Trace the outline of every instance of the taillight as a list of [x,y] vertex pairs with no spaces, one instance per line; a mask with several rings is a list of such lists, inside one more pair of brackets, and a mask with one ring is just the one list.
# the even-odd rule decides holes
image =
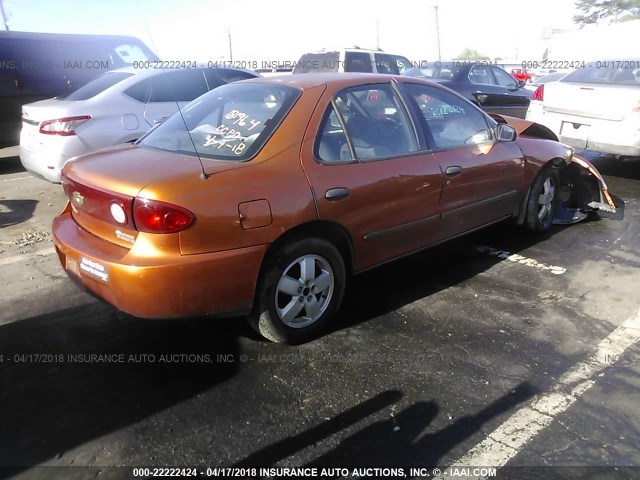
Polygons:
[[133,208],[134,217],[136,229],[141,232],[154,233],[173,233],[178,232],[187,228],[195,221],[195,216],[188,210],[178,206],[158,201],[139,198],[135,198]]
[[538,87],[537,88],[533,94],[531,100],[534,101],[543,101],[544,97],[544,84],[543,84]]
[[42,122],[38,131],[43,134],[53,135],[70,136],[75,135],[75,129],[79,126],[91,118],[90,114],[81,116],[67,117]]

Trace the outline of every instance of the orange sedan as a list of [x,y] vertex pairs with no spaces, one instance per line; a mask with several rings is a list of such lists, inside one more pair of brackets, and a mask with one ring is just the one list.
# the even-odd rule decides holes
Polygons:
[[510,217],[534,231],[546,231],[555,221],[569,222],[581,219],[584,209],[615,209],[601,176],[587,161],[577,157],[544,127],[522,120],[488,115],[452,91],[421,79],[369,74],[310,74],[256,79],[222,86],[200,97],[134,144],[110,148],[77,158],[64,166],[62,183],[70,202],[53,224],[54,242],[63,267],[82,287],[127,313],[145,318],[248,314],[252,325],[268,339],[293,343],[303,342],[317,335],[338,312],[348,276]]

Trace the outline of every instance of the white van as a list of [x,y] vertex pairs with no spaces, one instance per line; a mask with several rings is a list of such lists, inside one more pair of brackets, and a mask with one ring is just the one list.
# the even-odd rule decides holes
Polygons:
[[354,47],[352,48],[326,49],[316,52],[303,54],[294,67],[293,74],[304,73],[337,72],[360,72],[371,73],[400,74],[413,67],[411,63],[405,56],[386,53],[381,50],[368,50]]

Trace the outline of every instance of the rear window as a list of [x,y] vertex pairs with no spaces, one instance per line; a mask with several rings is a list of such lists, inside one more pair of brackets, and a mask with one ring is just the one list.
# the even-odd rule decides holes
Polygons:
[[304,54],[298,61],[292,73],[307,73],[330,72],[337,72],[340,65],[339,52],[327,52],[325,53],[318,53]]
[[109,88],[130,77],[134,74],[131,73],[116,72],[112,73],[107,73],[102,75],[80,88],[65,97],[57,97],[64,100],[75,101],[87,100],[103,92]]
[[217,88],[187,105],[182,112],[174,115],[139,141],[140,146],[210,159],[242,161],[252,158],[262,147],[286,115],[301,93],[299,89],[281,85],[244,83],[246,84],[228,84]]
[[[129,97],[142,103],[161,103],[181,101],[183,102],[193,100],[199,96],[220,85],[225,82],[212,76],[208,79],[205,78],[205,72],[201,69],[188,69],[184,70],[159,71],[156,75],[143,79],[128,88],[123,92]],[[212,88],[209,88],[209,80],[213,84]]]
[[559,81],[566,82],[617,85],[640,86],[640,60],[625,61],[601,61],[588,63],[582,68],[578,69],[564,77]]

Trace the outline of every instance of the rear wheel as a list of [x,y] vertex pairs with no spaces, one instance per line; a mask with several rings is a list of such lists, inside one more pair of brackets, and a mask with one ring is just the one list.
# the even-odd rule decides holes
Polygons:
[[543,169],[537,176],[532,185],[527,204],[526,223],[530,230],[538,232],[544,232],[550,229],[555,216],[559,195],[559,175],[556,168],[549,166]]
[[326,327],[340,306],[344,292],[346,274],[343,260],[337,249],[330,243],[321,239],[306,239],[287,244],[267,260],[266,268],[259,286],[257,307],[250,319],[252,326],[263,336],[271,341],[296,344],[312,339]]

